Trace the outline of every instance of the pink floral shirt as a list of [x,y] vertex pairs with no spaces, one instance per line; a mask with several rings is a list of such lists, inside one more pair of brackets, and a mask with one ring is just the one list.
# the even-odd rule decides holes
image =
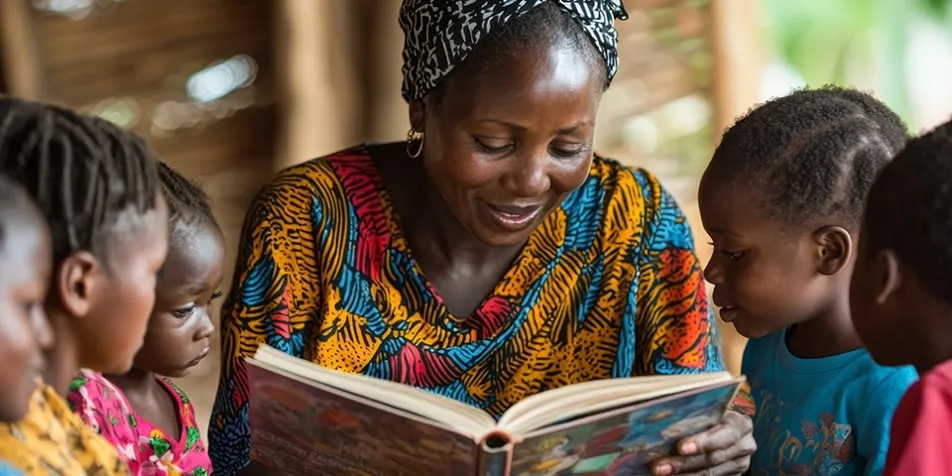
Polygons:
[[85,370],[71,383],[68,400],[74,411],[89,425],[115,446],[120,456],[126,460],[133,475],[142,476],[158,475],[179,476],[207,476],[211,474],[211,463],[205,446],[202,442],[192,406],[184,392],[167,379],[158,379],[176,403],[180,425],[180,436],[177,440],[142,417],[136,415],[122,391],[100,373]]

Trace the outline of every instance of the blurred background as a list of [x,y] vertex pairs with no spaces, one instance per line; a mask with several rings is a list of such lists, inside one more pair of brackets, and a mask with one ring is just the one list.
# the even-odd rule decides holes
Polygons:
[[[278,169],[364,141],[405,140],[408,125],[406,107],[400,96],[402,34],[396,20],[401,0],[1,0],[0,5],[0,93],[55,102],[101,116],[144,136],[164,160],[204,184],[215,201],[216,212],[229,240],[231,267],[245,210],[259,187]],[[725,127],[754,104],[805,85],[842,84],[870,90],[896,110],[916,132],[944,121],[952,114],[952,9],[946,0],[624,0],[631,19],[619,23],[621,70],[601,105],[597,143],[599,152],[658,174],[692,220],[702,261],[711,254],[698,220],[695,195],[697,179]],[[196,404],[201,423],[205,423],[217,383],[218,350],[182,384]],[[725,353],[732,371],[737,371],[744,342],[729,326],[723,326]]]

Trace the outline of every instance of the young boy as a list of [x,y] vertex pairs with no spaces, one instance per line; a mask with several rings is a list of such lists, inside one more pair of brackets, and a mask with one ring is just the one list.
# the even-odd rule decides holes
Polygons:
[[917,378],[914,368],[888,368],[877,365],[864,349],[852,325],[849,310],[850,273],[866,196],[877,173],[907,141],[906,130],[899,117],[873,97],[855,90],[831,87],[799,91],[767,102],[738,121],[725,134],[700,182],[699,198],[701,218],[715,249],[704,275],[714,285],[713,300],[722,318],[750,340],[745,350],[742,370],[749,380],[756,407],[753,433],[758,447],[750,465],[751,475],[877,475],[883,470],[888,443],[890,418],[904,392]]
[[894,415],[885,474],[909,476],[952,475],[952,123],[947,123],[920,137],[912,140],[880,174],[870,193],[865,214],[850,296],[854,326],[874,359],[882,365],[914,365],[923,377],[904,396]]

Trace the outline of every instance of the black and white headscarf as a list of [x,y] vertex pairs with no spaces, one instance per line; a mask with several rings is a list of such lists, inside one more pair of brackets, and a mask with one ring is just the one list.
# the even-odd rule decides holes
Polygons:
[[403,96],[408,102],[422,98],[444,77],[463,61],[476,44],[496,29],[525,14],[533,8],[547,1],[554,1],[579,22],[605,60],[609,81],[614,77],[618,66],[617,48],[618,36],[613,24],[614,19],[627,19],[627,14],[620,0],[404,0],[400,13],[399,22],[405,34],[405,44],[403,52]]

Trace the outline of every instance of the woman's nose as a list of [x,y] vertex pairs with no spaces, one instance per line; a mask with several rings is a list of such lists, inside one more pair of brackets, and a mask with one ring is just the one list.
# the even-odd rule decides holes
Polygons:
[[549,166],[549,158],[546,151],[529,151],[513,162],[513,168],[510,172],[507,186],[519,197],[535,197],[543,194],[550,189]]

